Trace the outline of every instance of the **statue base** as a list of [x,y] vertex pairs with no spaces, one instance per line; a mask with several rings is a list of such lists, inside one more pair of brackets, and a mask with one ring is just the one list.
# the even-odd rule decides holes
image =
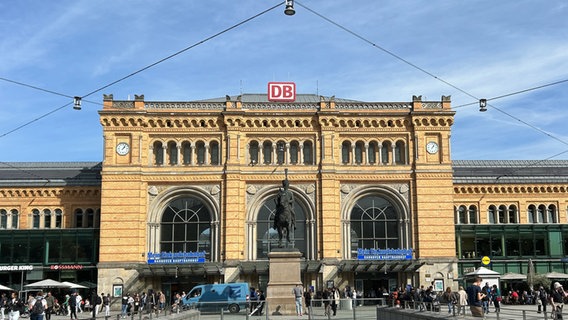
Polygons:
[[302,253],[296,248],[275,248],[268,254],[269,260],[269,280],[267,288],[267,315],[296,315],[295,306],[295,298],[293,292],[293,288],[298,284],[302,285],[301,278],[300,264]]

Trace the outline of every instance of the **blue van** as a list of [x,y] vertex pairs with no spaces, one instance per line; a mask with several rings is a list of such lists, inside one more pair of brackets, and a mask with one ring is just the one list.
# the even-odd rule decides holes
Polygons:
[[248,283],[229,283],[225,284],[209,284],[196,286],[190,290],[182,300],[182,303],[184,307],[196,308],[202,311],[220,311],[221,309],[229,311],[231,313],[237,313],[241,310],[247,310],[248,297],[249,293],[249,287]]

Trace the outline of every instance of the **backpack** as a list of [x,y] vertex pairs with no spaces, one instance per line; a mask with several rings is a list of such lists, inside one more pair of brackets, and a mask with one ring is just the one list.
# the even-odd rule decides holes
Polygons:
[[42,302],[42,299],[37,299],[36,297],[35,302],[31,310],[31,314],[34,315],[40,315],[44,313],[45,309]]
[[102,304],[102,300],[100,296],[97,295],[96,302],[97,305],[101,305]]

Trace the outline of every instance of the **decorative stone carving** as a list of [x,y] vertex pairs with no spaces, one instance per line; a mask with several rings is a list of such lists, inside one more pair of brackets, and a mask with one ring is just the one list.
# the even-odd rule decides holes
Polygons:
[[406,184],[404,184],[399,187],[399,192],[402,194],[407,193],[409,190],[409,186]]
[[315,185],[311,184],[307,186],[306,186],[305,190],[306,194],[310,194],[314,193],[315,189]]
[[220,187],[216,185],[212,187],[210,191],[210,194],[213,195],[217,195],[220,191]]
[[351,192],[351,187],[349,185],[343,184],[345,185],[342,185],[340,189],[343,194],[349,194],[350,190]]
[[152,186],[148,187],[148,193],[152,196],[157,196],[159,192],[157,187],[155,186]]
[[257,190],[257,188],[253,185],[249,185],[246,190],[247,193],[251,195],[252,195],[256,194]]

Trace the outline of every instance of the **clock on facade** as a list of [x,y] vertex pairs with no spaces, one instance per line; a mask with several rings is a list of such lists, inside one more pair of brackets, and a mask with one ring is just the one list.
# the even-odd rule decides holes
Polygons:
[[426,151],[431,154],[434,154],[438,152],[439,148],[437,143],[432,141],[430,142],[428,142],[426,146]]
[[117,154],[121,155],[125,155],[129,153],[129,151],[130,147],[129,147],[128,143],[122,142],[118,144],[117,143],[116,150]]

